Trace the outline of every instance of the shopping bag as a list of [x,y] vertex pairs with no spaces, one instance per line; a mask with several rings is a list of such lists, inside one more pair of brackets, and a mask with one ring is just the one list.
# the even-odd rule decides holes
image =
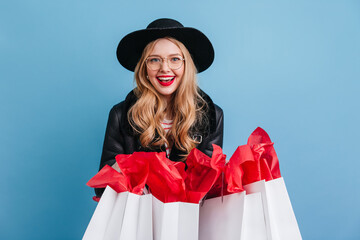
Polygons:
[[264,180],[255,182],[244,186],[247,193],[261,193],[264,212],[265,219],[267,228],[268,238],[270,240],[289,240],[287,239],[295,240],[302,239],[301,236],[288,194],[285,184],[284,179],[281,177],[276,179],[265,181]]
[[261,193],[247,194],[244,192],[231,194],[224,196],[205,200],[203,204],[200,208],[200,215],[199,238],[201,240],[268,240],[267,235],[262,204]]
[[153,238],[153,234],[152,209],[152,200],[153,196],[150,194],[146,194],[141,196],[139,205],[139,209],[137,233],[137,238],[135,239],[143,240],[141,239],[148,240],[152,240]]
[[220,174],[225,161],[225,156],[219,146],[213,145],[214,150],[212,156],[210,157],[201,152],[197,149],[193,149],[188,156],[187,161],[187,168],[185,171],[185,164],[172,162],[166,158],[165,154],[159,155],[151,159],[150,169],[147,183],[153,195],[153,217],[154,239],[159,240],[175,239],[184,240],[198,239],[199,219],[199,202],[207,193],[211,188]]
[[262,202],[262,197],[261,193],[254,193],[252,194],[246,194],[244,198],[244,206],[242,223],[241,232],[241,240],[268,240],[264,215],[264,212]]
[[[210,197],[216,197],[218,198],[205,200],[204,207],[200,207],[200,239],[241,239],[276,240],[301,239],[301,237],[286,189],[285,185],[280,173],[279,162],[271,140],[267,133],[262,128],[257,128],[250,136],[246,145],[239,146],[224,168],[224,179],[218,178],[214,188],[210,192]],[[244,189],[246,193],[241,203],[227,202],[228,198],[234,197],[230,194],[243,191]],[[242,208],[242,218],[235,227],[231,220],[238,212],[240,205]],[[225,195],[221,203],[219,195]],[[226,208],[235,210],[226,212]],[[226,229],[228,223],[231,228]]]
[[266,226],[269,240],[285,240],[290,239],[294,240],[301,239],[301,235],[298,226],[285,185],[284,180],[281,176],[280,172],[279,163],[273,144],[268,134],[262,128],[257,128],[249,137],[247,145],[249,145],[253,153],[254,160],[241,165],[244,172],[243,180],[245,192],[250,193],[261,192]]
[[104,236],[104,240],[125,240],[129,239],[140,240],[145,239],[152,240],[152,203],[151,194],[143,195],[139,195],[128,192],[123,192],[118,194],[116,201],[113,208],[112,214],[109,220]]
[[241,182],[242,173],[237,163],[241,159],[240,157],[244,151],[237,150],[226,164],[223,162],[224,166],[222,168],[222,174],[218,176],[216,183],[207,196],[210,199],[205,199],[200,208],[200,217],[199,240],[205,240],[232,239],[241,240],[244,205],[245,197],[245,193],[243,190]]
[[105,240],[125,240],[129,239],[150,240],[152,239],[152,199],[150,194],[144,195],[142,194],[144,189],[146,180],[148,175],[148,162],[142,160],[149,154],[143,153],[135,153],[127,155],[125,154],[120,154],[115,157],[121,171],[127,180],[128,192],[123,192],[118,194],[117,202],[115,204],[113,213],[109,221],[108,227],[105,234]]
[[83,240],[119,240],[136,239],[140,240],[145,239],[152,240],[152,194],[143,195],[139,195],[128,192],[116,193],[111,187],[107,186],[92,217],[83,237]]
[[[83,239],[123,240],[128,239],[140,240],[144,239],[152,240],[152,200],[151,195],[142,195],[148,172],[142,161],[137,161],[136,154],[134,159],[132,155],[117,155],[116,160],[122,172],[118,172],[111,167],[107,166],[100,170],[87,184],[92,187],[106,187],[105,191],[99,202],[89,226],[92,226],[85,233]],[[102,209],[106,209],[106,213],[98,217],[97,211],[103,212]],[[109,200],[107,192],[111,192],[111,199]],[[133,162],[129,165],[128,160]],[[93,234],[94,230],[96,234]]]
[[104,238],[104,235],[110,218],[113,210],[113,208],[117,198],[117,192],[113,190],[110,186],[107,186],[98,204],[88,225],[84,235],[82,239],[85,240],[100,240]]
[[265,240],[267,239],[263,208],[262,209],[261,193],[251,194],[246,194],[243,187],[243,180],[244,172],[241,165],[255,162],[251,148],[247,145],[243,145],[238,147],[224,167],[224,176],[212,190],[211,197],[218,196],[210,199],[206,199],[200,209],[200,239],[204,239],[247,240]]
[[245,192],[244,192],[231,194],[221,197],[222,196],[204,200],[200,208],[199,238],[199,240],[241,240],[245,201]]
[[199,204],[183,202],[176,202],[164,203],[157,199],[158,198],[153,197],[153,232],[154,240],[198,240],[199,208]]
[[198,239],[198,226],[199,204],[185,202],[187,197],[184,178],[186,178],[185,167],[184,163],[176,163],[169,160],[164,153],[160,154],[156,154],[150,160],[149,175],[147,181],[149,188],[152,193],[153,225],[153,232],[154,240],[193,240]]

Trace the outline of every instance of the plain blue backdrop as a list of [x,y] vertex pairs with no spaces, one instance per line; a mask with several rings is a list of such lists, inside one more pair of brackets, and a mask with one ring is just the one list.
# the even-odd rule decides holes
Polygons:
[[113,105],[121,101],[134,86],[132,73],[121,67],[116,58],[115,51],[119,40],[129,32],[144,28],[154,19],[164,17],[176,18],[186,26],[198,28],[209,37],[215,47],[215,60],[211,68],[198,76],[200,86],[223,108],[225,116],[224,152],[230,157],[238,145],[245,144],[248,136],[258,125],[266,130],[274,142],[293,207],[304,239],[360,239],[359,140],[360,40],[360,1],[326,0],[283,1],[279,0],[230,1],[188,0],[181,1],[67,0],[56,1],[38,0],[27,1],[11,0],[0,0],[0,181],[1,185],[0,208],[0,239],[81,239],[96,205],[91,199],[94,191],[85,185],[98,169],[108,112]]

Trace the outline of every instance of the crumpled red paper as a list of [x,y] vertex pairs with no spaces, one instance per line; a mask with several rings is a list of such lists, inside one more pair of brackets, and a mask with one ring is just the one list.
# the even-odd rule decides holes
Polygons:
[[[147,155],[149,158],[143,160],[149,162],[149,173],[147,183],[151,192],[156,198],[165,203],[166,202],[185,201],[186,199],[185,186],[183,178],[184,171],[182,171],[180,169],[185,167],[180,165],[182,164],[173,162],[166,158],[166,152],[162,152],[160,153],[151,153],[151,156]],[[179,170],[181,171],[180,175]]]
[[149,162],[144,160],[152,157],[152,153],[140,152],[135,152],[132,154],[120,154],[115,157],[116,161],[117,162],[121,172],[125,176],[129,188],[129,192],[140,195],[144,194],[143,193],[144,189],[149,173]]
[[152,194],[161,201],[165,203],[178,201],[185,202],[198,203],[206,194],[208,198],[244,191],[243,186],[263,179],[267,181],[281,177],[278,159],[269,136],[264,130],[259,127],[249,136],[247,145],[239,146],[226,164],[226,157],[219,146],[213,144],[213,153],[211,158],[195,148],[189,153],[186,163],[188,167],[185,171],[185,164],[181,162],[173,162],[167,158],[164,152],[159,153],[155,152],[136,152],[128,155],[122,154],[116,155],[116,160],[122,173],[118,172],[111,167],[107,165],[87,183],[90,187],[102,188],[108,185],[118,192],[129,191],[136,194],[142,194],[146,183]]
[[258,181],[263,180],[267,181],[281,177],[278,159],[272,143],[269,136],[262,128],[258,127],[249,137],[246,145],[239,146],[224,167],[224,173],[225,177],[222,179],[218,178],[213,188],[209,191],[208,198],[216,197],[232,193],[241,192],[244,190],[243,185],[249,184]]
[[219,169],[220,172],[219,173],[213,185],[206,195],[206,198],[211,198],[216,197],[222,195],[226,195],[226,187],[224,187],[224,175],[226,160],[226,155],[223,154],[221,149],[219,146],[215,145],[212,146],[214,146],[214,150],[212,155],[216,160],[216,158],[220,158],[220,161],[218,161]]
[[[143,192],[148,175],[147,162],[145,165],[143,161],[137,161],[137,159],[140,159],[142,155],[140,153],[130,154],[131,155],[120,154],[115,157],[121,171],[121,173],[117,171],[109,165],[105,165],[95,176],[88,181],[87,185],[94,188],[104,188],[109,185],[113,190],[119,193],[127,191],[140,195],[144,193]],[[100,198],[96,197],[92,197],[94,201],[99,201]]]
[[121,192],[128,191],[128,185],[127,180],[124,175],[121,174],[110,166],[109,165],[105,165],[95,176],[90,179],[87,183],[88,186],[94,188],[104,188],[108,185],[114,190],[117,192]]
[[138,161],[142,161],[148,163],[149,172],[146,184],[148,185],[151,192],[156,198],[165,203],[181,201],[184,202],[199,203],[201,199],[205,196],[220,174],[225,163],[225,156],[219,146],[213,145],[214,150],[211,158],[206,155],[195,148],[189,154],[186,162],[188,167],[187,167],[186,171],[184,162],[173,162],[167,158],[165,153],[134,153],[133,156]]
[[224,164],[225,166],[226,156],[222,153],[222,149],[217,145],[213,144],[213,152],[211,158],[206,155],[199,150],[195,148],[191,151],[187,158],[187,163],[188,167],[186,171],[185,186],[186,186],[187,200],[188,202],[197,203],[206,195],[215,183],[220,176],[223,170]]
[[242,166],[244,173],[243,183],[244,185],[252,183],[261,180],[265,180],[267,181],[281,177],[278,158],[274,148],[270,138],[266,131],[259,127],[249,136],[247,144],[251,148],[254,158],[254,162],[250,161],[244,163]]
[[226,165],[225,170],[225,180],[227,192],[230,193],[242,192],[244,190],[243,185],[244,169],[243,171],[242,165],[250,163],[250,164],[254,163],[254,158],[250,146],[246,145],[243,145],[238,147]]

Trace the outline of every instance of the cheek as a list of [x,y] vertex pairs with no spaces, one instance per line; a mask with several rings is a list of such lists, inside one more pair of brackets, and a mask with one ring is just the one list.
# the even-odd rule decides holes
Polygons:
[[148,75],[150,79],[150,77],[155,77],[157,73],[157,71],[155,71],[147,69],[147,77]]
[[149,77],[149,80],[152,86],[155,87],[156,87],[157,81],[158,80],[154,77]]
[[174,72],[178,77],[182,78],[182,77],[184,73],[184,69],[183,68],[175,71]]

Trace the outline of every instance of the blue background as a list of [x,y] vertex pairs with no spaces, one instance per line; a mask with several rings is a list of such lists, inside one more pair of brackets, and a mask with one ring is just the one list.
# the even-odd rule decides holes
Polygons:
[[81,239],[96,205],[91,199],[94,191],[85,185],[98,169],[108,112],[113,105],[121,101],[134,86],[132,73],[122,68],[116,59],[115,50],[120,39],[129,32],[144,28],[154,19],[164,17],[175,18],[185,25],[200,29],[210,38],[215,48],[216,56],[212,67],[198,76],[200,85],[225,112],[224,152],[230,157],[238,145],[245,144],[248,136],[258,125],[266,130],[274,142],[293,207],[304,239],[360,239],[360,190],[358,142],[359,137],[360,15],[360,2],[339,0],[273,1],[216,0],[178,1],[64,0],[58,1],[36,0],[28,1],[0,1],[0,180],[1,186],[0,207],[0,239]]

